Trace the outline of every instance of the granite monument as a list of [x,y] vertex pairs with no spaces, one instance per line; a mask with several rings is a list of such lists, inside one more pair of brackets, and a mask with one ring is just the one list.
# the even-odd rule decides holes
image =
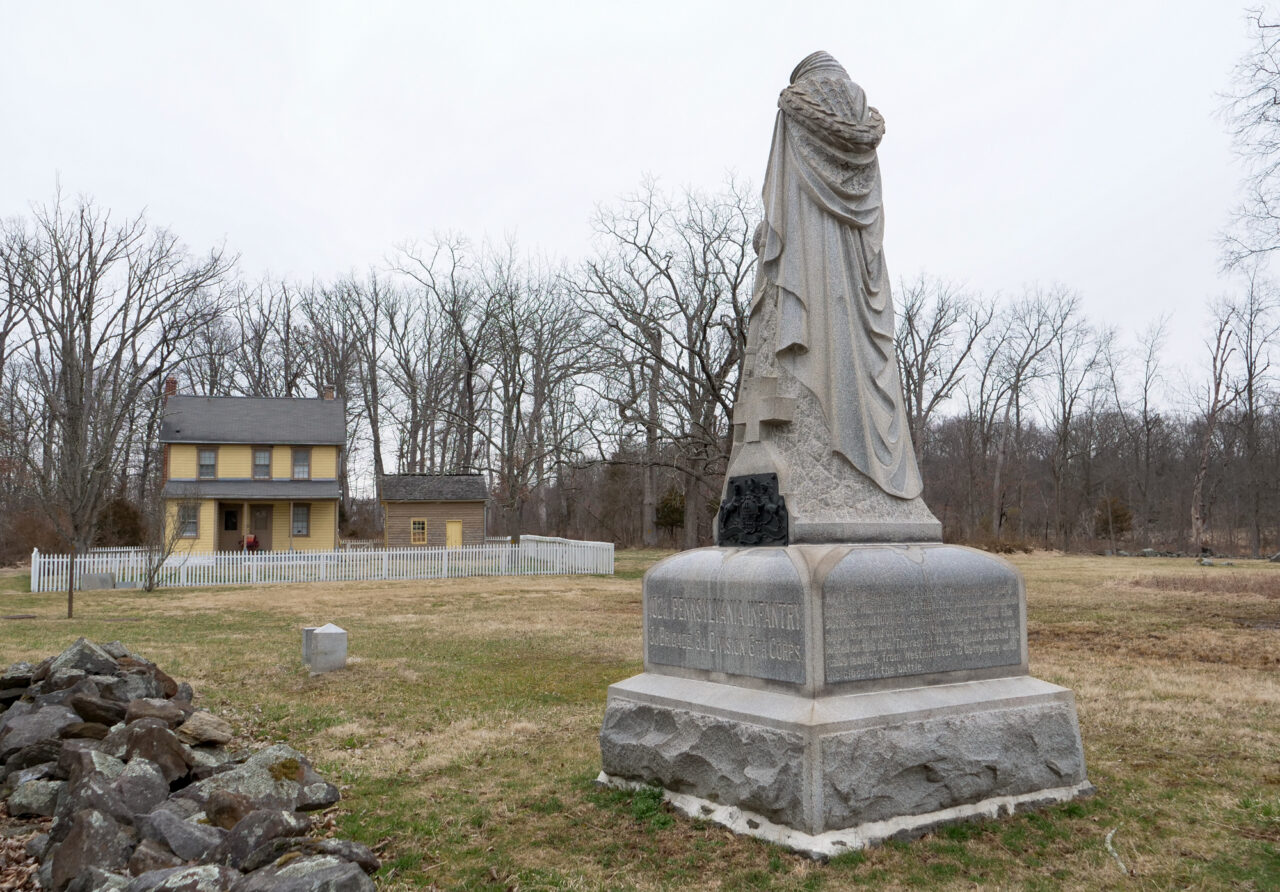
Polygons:
[[601,735],[602,783],[618,786],[657,784],[679,810],[820,857],[954,821],[1067,800],[1090,792],[1072,692],[1028,675],[1024,581],[1013,567],[991,554],[941,543],[941,527],[923,501],[893,347],[893,307],[883,249],[883,205],[877,155],[885,120],[834,58],[818,51],[800,62],[781,96],[764,185],[764,219],[755,236],[758,266],[746,352],[733,419],[734,437],[716,529],[717,547],[685,551],[653,566],[643,583],[645,673],[611,686]]

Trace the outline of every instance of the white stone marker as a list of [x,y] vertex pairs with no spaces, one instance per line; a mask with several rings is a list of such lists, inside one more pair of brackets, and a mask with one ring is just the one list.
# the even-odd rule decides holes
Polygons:
[[335,670],[345,668],[347,652],[347,631],[330,623],[317,628],[304,628],[303,636],[304,661],[314,675],[326,673]]
[[110,590],[116,588],[116,574],[111,572],[103,573],[82,573],[78,580],[77,589],[84,591],[97,590]]

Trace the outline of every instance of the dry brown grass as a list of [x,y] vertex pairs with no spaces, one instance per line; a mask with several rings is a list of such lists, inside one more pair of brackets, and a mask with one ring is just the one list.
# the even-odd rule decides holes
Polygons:
[[1280,599],[1280,574],[1273,572],[1237,572],[1224,575],[1216,575],[1210,570],[1201,573],[1180,575],[1176,574],[1139,576],[1133,579],[1131,585],[1140,588],[1234,595],[1256,594],[1271,599]]
[[[247,740],[290,740],[345,786],[340,830],[381,848],[387,862],[380,888],[651,889],[1280,889],[1280,630],[1280,565],[1199,568],[1191,560],[1109,559],[1037,553],[1010,558],[1027,576],[1032,673],[1075,689],[1095,799],[1001,822],[953,828],[905,846],[892,845],[821,865],[708,825],[674,818],[637,796],[596,791],[597,736],[607,685],[640,670],[640,574],[656,555],[633,552],[619,555],[619,578],[519,578],[84,594],[77,621],[63,620],[61,597],[0,592],[0,613],[38,613],[37,620],[0,621],[0,654],[7,660],[44,656],[82,633],[98,639],[120,638],[196,686],[202,703],[233,719]],[[346,671],[310,680],[298,666],[299,626],[334,620],[351,633],[351,665]],[[1102,842],[1115,827],[1114,847],[1135,874],[1124,876]]]

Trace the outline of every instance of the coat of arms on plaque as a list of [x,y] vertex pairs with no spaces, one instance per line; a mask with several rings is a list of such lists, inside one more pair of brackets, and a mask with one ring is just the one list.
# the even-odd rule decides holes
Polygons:
[[722,546],[784,546],[788,544],[788,516],[784,498],[779,493],[778,479],[775,472],[729,477],[726,496],[720,507],[718,544]]

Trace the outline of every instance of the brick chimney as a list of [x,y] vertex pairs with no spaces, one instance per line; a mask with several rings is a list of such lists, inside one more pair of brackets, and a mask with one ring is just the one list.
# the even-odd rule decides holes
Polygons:
[[322,395],[322,399],[327,400],[333,400],[335,397],[335,388],[332,384],[323,386]]
[[168,376],[165,381],[163,395],[163,401],[167,403],[168,398],[177,395],[178,389],[178,382],[177,378],[173,376]]

